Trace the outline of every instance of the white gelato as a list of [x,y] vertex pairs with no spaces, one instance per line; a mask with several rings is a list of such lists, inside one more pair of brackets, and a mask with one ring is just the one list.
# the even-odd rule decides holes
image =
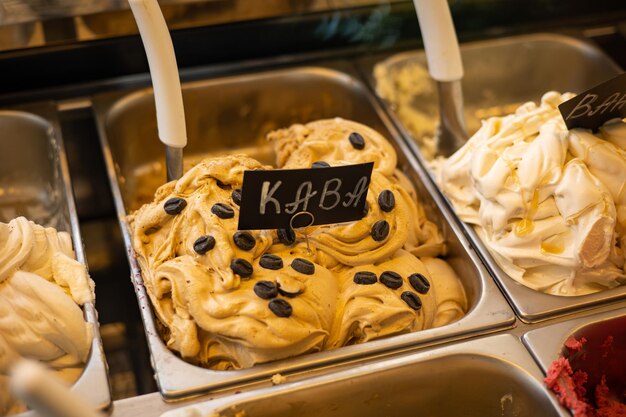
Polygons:
[[448,159],[434,163],[438,183],[451,201],[462,220],[473,224],[501,268],[515,280],[533,289],[556,295],[582,295],[618,286],[625,280],[623,247],[626,233],[626,124],[618,120],[608,123],[597,134],[583,129],[567,130],[557,106],[574,95],[550,92],[543,95],[540,106],[530,102],[520,106],[513,115],[487,119],[479,130],[464,146]]
[[93,282],[89,279],[85,266],[75,260],[70,236],[64,232],[58,232],[52,228],[44,228],[20,216],[7,224],[0,222],[0,392],[0,414],[4,415],[22,411],[24,406],[12,400],[7,387],[9,367],[19,356],[42,361],[64,380],[72,384],[80,375],[89,355],[93,332],[90,324],[86,323],[80,305],[93,300]]

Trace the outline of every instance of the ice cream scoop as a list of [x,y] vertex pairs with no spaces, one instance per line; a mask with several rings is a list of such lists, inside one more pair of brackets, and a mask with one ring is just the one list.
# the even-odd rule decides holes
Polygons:
[[160,140],[166,145],[167,181],[180,178],[183,173],[183,149],[187,143],[187,136],[182,95],[177,65],[172,42],[165,20],[158,4],[157,0],[129,0],[144,46],[148,60],[153,86],[157,116],[157,122]]
[[512,115],[487,119],[466,145],[448,159],[434,164],[439,184],[454,206],[461,219],[473,225],[502,269],[515,280],[533,289],[556,295],[581,295],[619,286],[626,277],[624,270],[624,187],[626,180],[626,152],[621,146],[626,136],[626,125],[620,120],[608,124],[596,134],[582,129],[567,130],[558,110],[558,105],[573,95],[550,92],[543,96],[540,104],[526,103]]

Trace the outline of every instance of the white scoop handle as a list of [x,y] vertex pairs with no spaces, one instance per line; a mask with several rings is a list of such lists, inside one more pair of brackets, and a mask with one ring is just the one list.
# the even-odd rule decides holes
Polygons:
[[443,82],[456,81],[463,78],[463,69],[459,45],[447,0],[414,0],[416,10],[427,58],[430,76],[435,80]]
[[39,363],[31,360],[21,359],[12,367],[10,384],[13,391],[18,398],[42,415],[49,417],[104,417],[101,413],[97,412],[58,380],[52,373]]
[[167,146],[182,148],[187,145],[187,137],[183,103],[180,81],[172,40],[157,0],[128,0],[137,24],[148,60],[155,98],[158,132],[160,140]]

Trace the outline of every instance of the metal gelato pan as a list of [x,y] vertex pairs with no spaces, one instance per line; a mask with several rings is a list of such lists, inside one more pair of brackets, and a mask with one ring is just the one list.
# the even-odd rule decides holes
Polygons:
[[[158,384],[165,399],[174,399],[268,377],[277,373],[303,372],[337,363],[437,342],[512,326],[514,322],[513,313],[445,207],[443,200],[430,189],[431,185],[424,181],[426,174],[413,159],[407,158],[408,150],[362,83],[347,73],[320,67],[302,67],[186,83],[183,87],[189,142],[185,151],[188,158],[198,160],[203,155],[218,155],[233,152],[244,152],[266,163],[274,164],[273,151],[263,138],[271,130],[298,122],[306,122],[322,118],[341,117],[363,123],[379,131],[393,142],[398,152],[399,165],[414,183],[429,218],[437,223],[442,230],[449,248],[448,260],[461,278],[469,299],[470,310],[464,318],[446,326],[265,364],[246,369],[227,371],[214,371],[188,364],[166,348],[159,335],[148,297],[142,284],[141,272],[135,258],[125,216],[145,201],[152,201],[154,190],[165,181],[163,166],[163,149],[158,142],[152,89],[145,89],[130,93],[107,94],[95,97],[93,103],[107,168],[132,271],[132,279],[141,309]],[[335,65],[350,69],[351,65],[339,63]]]
[[[55,107],[51,102],[26,106],[22,106],[17,110],[0,110],[0,186],[0,221],[7,222],[18,216],[24,216],[37,223],[70,233],[78,261],[86,264],[85,255],[74,200],[65,150]],[[90,356],[82,374],[73,386],[71,390],[98,409],[106,408],[112,403],[107,373],[107,366],[102,347],[96,310],[94,304],[88,303],[83,308],[86,320],[93,325],[94,333]]]
[[[528,101],[538,102],[544,92],[551,90],[581,92],[620,73],[621,69],[608,56],[591,44],[574,38],[551,34],[536,34],[465,44],[461,48],[464,67],[463,90],[467,122],[472,134],[479,128],[480,119],[512,113],[518,105]],[[626,297],[626,286],[582,296],[564,297],[541,293],[528,288],[511,279],[498,265],[472,227],[462,222],[466,233],[510,301],[519,317],[526,322],[537,322]],[[425,78],[415,83],[424,94],[416,94],[410,104],[417,113],[423,115],[425,126],[424,135],[432,135],[432,129],[438,119],[436,89],[425,71]],[[375,64],[382,61],[389,69],[416,66],[427,67],[424,51],[410,51],[386,58],[382,56],[366,58],[358,64],[372,87],[376,92],[376,85],[373,74]],[[410,139],[414,137],[393,106],[381,99],[382,104],[407,141],[410,148],[424,167],[429,165],[416,142]]]
[[242,415],[252,417],[279,416],[315,416],[338,417],[411,416],[418,415],[442,417],[506,417],[565,416],[569,415],[541,384],[541,372],[517,338],[511,335],[498,335],[359,366],[346,371],[214,400],[163,413],[161,417],[206,416],[232,417]]
[[[603,367],[607,372],[607,377],[619,380],[622,386],[626,389],[626,302],[622,308],[604,313],[586,316],[551,325],[530,331],[523,336],[524,343],[545,373],[553,362],[566,350],[564,346],[565,341],[571,337],[579,340],[584,337],[586,341],[583,348],[585,356],[585,361],[595,365],[595,371]],[[601,347],[610,335],[613,339],[609,351],[610,355],[605,355],[606,350]],[[594,378],[594,369],[589,369],[590,378]],[[599,375],[595,375],[595,379],[599,379]]]

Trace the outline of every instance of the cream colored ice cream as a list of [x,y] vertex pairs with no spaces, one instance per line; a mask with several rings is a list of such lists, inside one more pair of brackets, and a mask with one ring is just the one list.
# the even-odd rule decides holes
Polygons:
[[[85,322],[80,305],[93,300],[93,285],[84,266],[75,260],[70,237],[66,232],[58,232],[52,228],[44,228],[20,216],[7,224],[0,223],[0,331],[0,372],[5,374],[4,381],[0,376],[0,384],[6,383],[7,359],[20,356],[41,361],[55,371],[57,376],[72,384],[80,375],[89,355],[93,333],[91,325]],[[24,408],[11,400],[9,396],[1,396],[0,401],[0,410],[15,412]]]
[[396,155],[392,146],[378,133],[360,124],[339,118],[294,126],[269,134],[268,138],[275,147],[279,167],[303,168],[320,161],[333,165],[372,161],[376,163],[367,197],[368,209],[364,219],[351,223],[308,227],[309,247],[301,241],[294,242],[276,231],[238,231],[239,202],[244,170],[271,168],[243,155],[208,158],[189,171],[179,180],[159,187],[153,202],[145,205],[128,218],[138,262],[142,269],[145,286],[163,328],[162,334],[168,347],[190,362],[215,369],[234,369],[391,335],[429,328],[439,319],[440,325],[459,318],[467,303],[462,288],[453,272],[439,288],[445,289],[455,287],[448,281],[456,279],[459,291],[442,294],[441,315],[434,275],[416,256],[437,256],[444,253],[445,246],[436,226],[427,220],[409,180],[396,169]]
[[477,231],[503,270],[515,280],[533,289],[556,295],[582,295],[618,286],[625,281],[623,248],[625,243],[626,223],[626,124],[619,120],[606,124],[597,134],[583,129],[567,130],[557,106],[574,95],[549,92],[543,96],[540,104],[525,103],[512,115],[487,119],[481,128],[464,146],[447,160],[435,163],[439,185],[454,205],[461,219],[475,225]]

